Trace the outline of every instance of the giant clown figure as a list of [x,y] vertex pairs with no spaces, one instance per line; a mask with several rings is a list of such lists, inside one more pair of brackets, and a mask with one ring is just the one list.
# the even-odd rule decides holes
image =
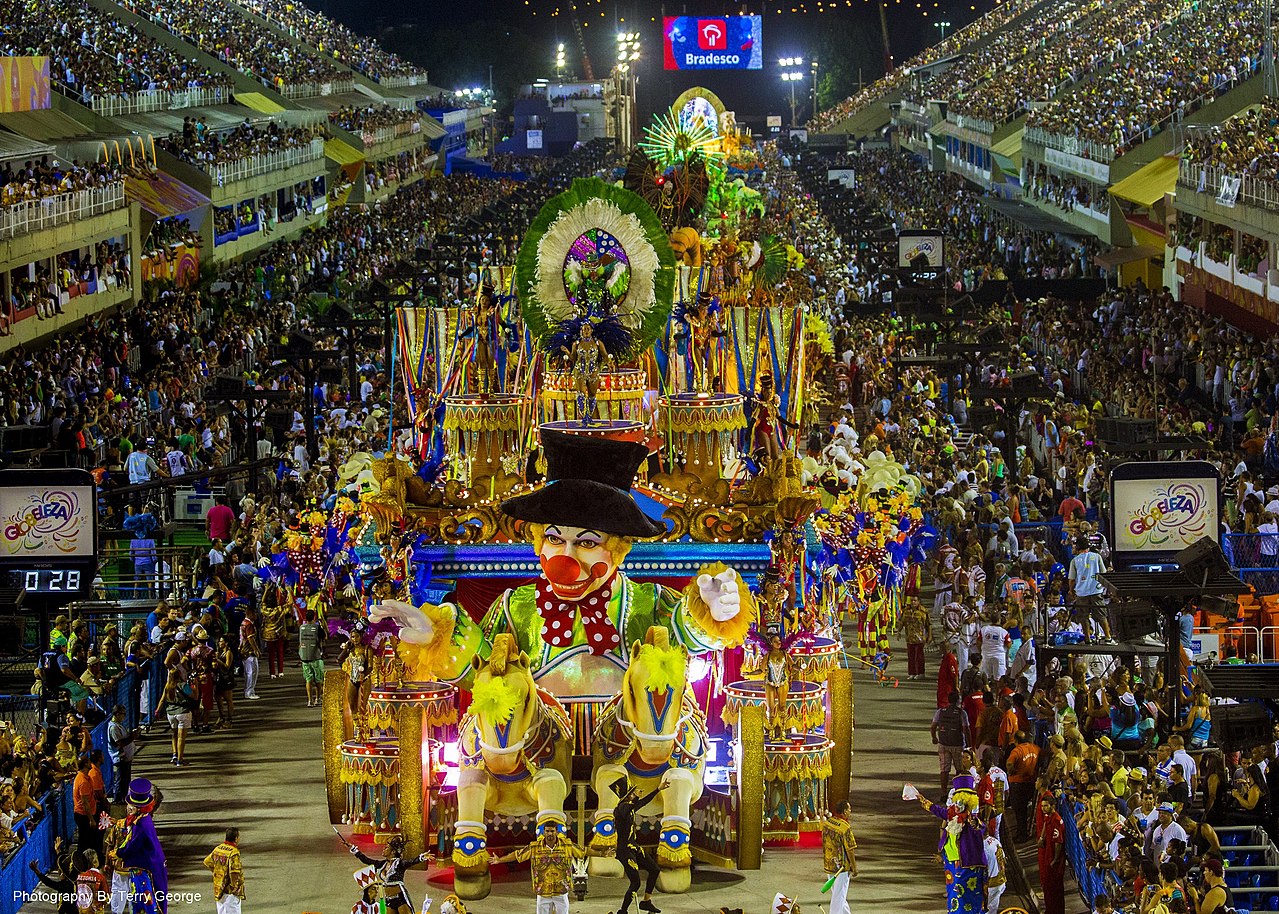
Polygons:
[[[478,661],[487,660],[497,634],[513,635],[537,685],[565,705],[573,724],[579,754],[588,754],[596,715],[621,689],[633,645],[643,643],[651,625],[667,628],[672,645],[682,645],[693,656],[741,644],[757,615],[756,603],[739,574],[721,564],[706,565],[683,592],[660,584],[635,582],[619,569],[635,539],[661,536],[666,528],[643,513],[628,489],[649,451],[638,443],[583,436],[542,428],[541,439],[547,466],[547,486],[503,502],[501,511],[521,521],[539,557],[542,574],[535,582],[503,592],[477,625],[462,608],[449,604],[416,608],[391,600],[373,607],[372,618],[395,618],[400,624],[400,652],[409,678],[432,678],[469,686]],[[475,856],[485,853],[481,840],[464,845]],[[688,835],[664,834],[662,839],[683,844]],[[466,836],[459,822],[458,842]]]

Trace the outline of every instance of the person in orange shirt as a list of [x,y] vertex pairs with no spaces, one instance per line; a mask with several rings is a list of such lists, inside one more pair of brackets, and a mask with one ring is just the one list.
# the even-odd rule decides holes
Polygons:
[[96,807],[94,815],[95,823],[99,814],[110,811],[104,780],[101,770],[104,755],[100,749],[93,749],[90,753],[90,760],[91,764],[90,775],[94,786]]
[[1013,695],[1001,697],[1001,705],[1004,709],[998,735],[998,746],[1007,753],[1012,749],[1014,735],[1021,729],[1013,704]]
[[1018,731],[1014,736],[1015,747],[1009,755],[1005,767],[1010,781],[1007,807],[1012,810],[1017,831],[1017,840],[1024,841],[1029,837],[1031,818],[1031,803],[1034,797],[1035,779],[1039,756],[1039,749],[1024,731]]
[[80,850],[93,849],[100,857],[102,852],[102,838],[96,822],[97,806],[96,788],[91,774],[92,762],[87,754],[81,756],[78,762],[78,769],[73,786],[73,807],[74,817],[77,827],[77,843]]

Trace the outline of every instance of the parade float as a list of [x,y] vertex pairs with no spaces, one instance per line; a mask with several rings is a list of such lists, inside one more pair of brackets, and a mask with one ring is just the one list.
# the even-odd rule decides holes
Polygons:
[[[618,777],[646,791],[664,779],[672,786],[642,812],[640,840],[656,846],[663,892],[686,891],[693,861],[756,869],[765,841],[796,842],[819,829],[823,811],[849,796],[857,646],[842,641],[843,618],[892,615],[904,572],[930,545],[917,508],[918,483],[879,451],[866,455],[861,484],[823,509],[823,492],[803,485],[799,455],[817,391],[812,371],[822,329],[806,318],[809,290],[796,249],[773,232],[749,174],[729,166],[722,143],[703,143],[708,123],[682,100],[630,160],[619,183],[581,179],[542,207],[513,264],[484,266],[472,302],[459,310],[428,303],[398,310],[399,358],[413,429],[385,454],[355,454],[340,471],[342,490],[264,575],[311,598],[345,640],[342,670],[328,672],[324,693],[324,736],[329,808],[333,825],[381,843],[401,836],[409,856],[431,849],[452,862],[455,891],[464,900],[489,894],[489,850],[529,842],[542,828],[566,829],[578,842],[609,848]],[[611,873],[617,862],[600,856],[591,870]]]

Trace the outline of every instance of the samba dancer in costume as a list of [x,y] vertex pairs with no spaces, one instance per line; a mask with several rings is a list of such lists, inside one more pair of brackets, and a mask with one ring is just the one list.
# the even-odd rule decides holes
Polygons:
[[562,348],[568,360],[570,372],[577,391],[577,419],[588,426],[597,420],[597,399],[600,376],[606,365],[611,363],[612,359],[603,343],[594,337],[593,324],[588,320],[582,323],[577,340],[570,349]]
[[766,709],[768,722],[773,732],[780,736],[785,728],[785,712],[792,672],[792,661],[790,655],[784,650],[781,636],[774,634],[768,640],[769,649],[764,659],[764,678]]
[[769,462],[780,456],[783,450],[781,442],[781,400],[775,389],[774,380],[771,373],[766,372],[760,375],[758,392],[755,396],[752,417],[751,435],[752,445],[757,453],[761,452]]
[[394,835],[387,844],[382,859],[371,858],[364,854],[354,845],[349,846],[350,854],[367,865],[377,868],[378,878],[384,888],[387,914],[414,914],[414,908],[405,883],[404,878],[408,870],[424,863],[429,864],[435,860],[434,856],[426,852],[411,858],[404,858],[405,838],[401,835]]

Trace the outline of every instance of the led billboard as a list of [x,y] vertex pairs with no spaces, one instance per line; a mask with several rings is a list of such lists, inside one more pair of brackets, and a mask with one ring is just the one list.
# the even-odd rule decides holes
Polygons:
[[664,65],[666,70],[762,69],[762,16],[739,16],[705,17],[681,16],[664,18]]

